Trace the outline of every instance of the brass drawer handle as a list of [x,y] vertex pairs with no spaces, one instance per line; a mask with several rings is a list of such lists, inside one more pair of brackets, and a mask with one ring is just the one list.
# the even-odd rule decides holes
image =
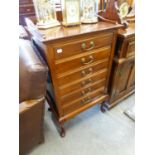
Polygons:
[[82,83],[82,86],[86,86],[88,84],[92,83],[92,79],[90,78],[86,81],[82,81],[81,85]]
[[83,95],[85,95],[91,92],[92,90],[93,89],[89,88],[86,90],[88,91],[84,90],[80,93]]
[[91,68],[89,68],[88,71],[83,70],[82,72],[81,70],[81,75],[84,76],[88,75],[93,73],[93,69]]
[[85,98],[81,100],[81,104],[85,104],[91,102],[92,99],[90,97],[86,97],[88,98]]
[[81,47],[82,49],[83,50],[88,51],[93,49],[95,45],[94,42],[95,41],[90,41],[90,48],[86,49],[86,43],[82,43]]
[[81,59],[82,64],[86,65],[92,63],[94,60],[93,56],[91,55],[87,58],[89,59],[86,63],[86,59],[84,58]]

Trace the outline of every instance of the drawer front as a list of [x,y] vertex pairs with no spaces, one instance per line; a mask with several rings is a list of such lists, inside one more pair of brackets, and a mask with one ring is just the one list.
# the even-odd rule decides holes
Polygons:
[[95,37],[94,37],[87,39],[75,41],[64,44],[61,45],[61,44],[57,46],[54,46],[54,49],[55,59],[60,59],[72,56],[78,54],[87,53],[85,52],[90,52],[90,51],[95,49],[104,47],[105,46],[111,45],[112,41],[113,33],[108,33],[106,34],[101,36]]
[[78,98],[87,96],[97,89],[99,89],[101,87],[105,87],[105,82],[106,80],[104,79],[102,79],[92,84],[87,87],[80,89],[77,90],[69,94],[70,95],[66,95],[63,97],[61,97],[61,100],[63,105],[69,103],[71,101],[78,99]]
[[102,87],[100,88],[88,95],[84,97],[80,98],[78,98],[78,99],[74,101],[69,103],[62,106],[63,109],[63,113],[66,114],[67,114],[76,110],[82,107],[87,104],[92,104],[90,103],[98,98],[102,97],[103,95],[104,88]]
[[132,38],[128,40],[127,46],[126,50],[127,48],[126,53],[126,57],[129,57],[134,55],[135,53],[135,38]]
[[91,64],[99,60],[103,60],[101,59],[108,58],[110,56],[111,46],[109,46],[96,50],[93,51],[88,54],[84,54],[69,58],[70,59],[64,59],[55,61],[56,69],[56,73],[59,74],[57,73],[62,73],[73,70],[80,68],[78,67],[83,67]]
[[58,82],[59,86],[62,86],[69,83],[71,81],[75,81],[81,78],[90,76],[91,75],[96,72],[105,68],[108,68],[109,59],[107,58],[105,59],[104,59],[95,63],[94,63],[91,65],[87,66],[79,71],[79,69],[77,72],[69,73],[69,75],[63,74],[63,76],[59,76],[58,78]]
[[33,5],[31,6],[25,6],[19,7],[19,13],[22,14],[26,14],[35,13],[35,11]]
[[102,79],[105,79],[106,81],[107,73],[107,69],[99,71],[97,73],[93,74],[88,77],[86,77],[78,79],[78,81],[71,81],[68,85],[60,86],[59,88],[59,92],[61,97],[67,95],[68,95],[73,92],[80,89],[89,87],[90,86],[96,82]]

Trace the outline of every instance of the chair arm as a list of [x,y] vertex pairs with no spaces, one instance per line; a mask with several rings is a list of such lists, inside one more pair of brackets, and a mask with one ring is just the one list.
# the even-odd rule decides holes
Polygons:
[[19,114],[21,114],[25,112],[31,108],[33,108],[33,107],[41,102],[45,102],[45,98],[43,96],[42,98],[33,100],[29,100],[21,102],[19,105]]
[[44,96],[45,96],[46,88],[46,82],[47,78],[48,70],[47,66],[39,59],[31,45],[31,43],[30,41],[21,39],[20,41],[19,54],[19,75],[20,75],[19,79],[19,83],[20,89],[19,87],[20,98],[20,102],[27,100],[31,100],[40,98]]

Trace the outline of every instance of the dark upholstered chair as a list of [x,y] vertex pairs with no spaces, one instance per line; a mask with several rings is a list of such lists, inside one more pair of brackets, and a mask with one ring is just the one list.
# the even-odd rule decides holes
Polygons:
[[20,155],[22,155],[26,153],[36,145],[43,142],[44,140],[43,130],[44,110],[45,97],[46,87],[46,82],[47,78],[48,70],[47,66],[40,60],[34,51],[29,40],[20,39],[19,42],[19,95],[19,149]]

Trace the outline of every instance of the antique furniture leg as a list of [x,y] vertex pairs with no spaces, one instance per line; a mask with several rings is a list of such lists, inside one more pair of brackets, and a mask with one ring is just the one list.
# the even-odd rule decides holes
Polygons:
[[[52,118],[56,125],[59,132],[61,136],[65,136],[64,123],[68,121],[81,113],[86,110],[104,101],[108,93],[104,89],[108,87],[108,85],[114,53],[117,31],[117,30],[123,26],[119,24],[114,24],[106,22],[99,22],[93,25],[92,24],[82,25],[74,27],[74,31],[70,28],[65,29],[61,26],[56,28],[56,31],[52,31],[52,29],[44,30],[35,29],[36,22],[36,18],[32,17],[27,18],[27,26],[29,31],[32,36],[34,46],[38,49],[46,63],[49,68],[49,78],[47,82],[47,90],[51,93],[46,96],[52,114]],[[103,105],[100,110],[104,111]],[[89,32],[87,31],[89,28]]]
[[103,112],[107,111],[107,107],[105,106],[108,102],[109,104],[109,97],[108,94],[104,102],[101,103],[101,107],[100,108],[101,112],[105,113]]
[[53,106],[52,100],[50,95],[48,91],[47,91],[46,95],[46,99],[48,103],[49,107],[48,110],[51,111],[52,119],[55,125],[58,132],[59,132],[61,137],[65,137],[65,129],[63,125],[63,123],[60,123],[58,117],[58,115]]
[[103,111],[103,114],[106,110],[107,112],[107,110],[104,105],[104,101],[102,104],[101,102],[101,106],[100,109],[102,113]]
[[62,123],[60,123],[54,113],[52,113],[52,119],[56,127],[58,132],[59,132],[61,137],[65,137],[65,129]]

